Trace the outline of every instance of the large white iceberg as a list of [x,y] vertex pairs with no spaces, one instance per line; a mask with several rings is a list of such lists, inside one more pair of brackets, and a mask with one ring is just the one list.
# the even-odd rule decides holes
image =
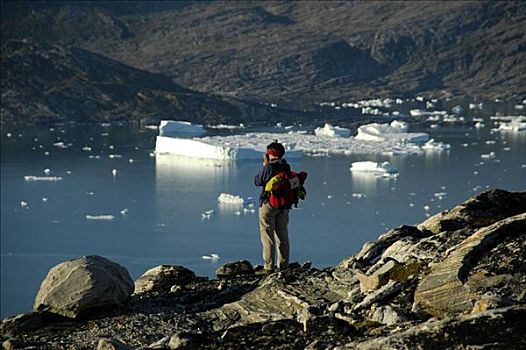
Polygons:
[[377,141],[386,141],[386,140],[407,142],[416,143],[421,143],[425,142],[429,139],[429,135],[426,133],[408,133],[408,126],[406,122],[394,120],[389,124],[384,124],[374,123],[360,126],[356,137],[355,138],[360,140]]
[[319,127],[314,130],[314,134],[317,136],[342,137],[350,137],[351,132],[350,129],[334,126],[328,123],[326,123],[323,128]]
[[389,162],[385,162],[379,163],[371,161],[360,161],[358,162],[354,162],[351,164],[350,171],[353,172],[364,172],[377,174],[381,174],[385,173],[390,174],[394,174],[398,172],[397,168]]
[[227,204],[232,204],[241,205],[244,203],[244,199],[241,197],[240,196],[226,193],[221,193],[218,198],[218,202],[220,203]]
[[267,132],[253,132],[231,135],[198,137],[190,138],[157,136],[156,145],[156,154],[172,154],[195,158],[221,160],[235,160],[254,159],[261,160],[263,154],[266,150],[266,145],[276,140],[284,144],[286,151],[285,158],[294,158],[301,157],[304,153],[315,156],[334,154],[348,155],[353,154],[423,154],[421,144],[429,140],[429,135],[425,133],[408,133],[408,124],[402,121],[394,121],[389,124],[369,124],[361,126],[358,131],[358,135],[354,137],[328,137],[315,135],[304,130],[283,133]]
[[182,121],[162,120],[159,127],[160,135],[165,136],[179,137],[188,138],[202,136],[206,132],[202,125],[189,123],[191,122]]

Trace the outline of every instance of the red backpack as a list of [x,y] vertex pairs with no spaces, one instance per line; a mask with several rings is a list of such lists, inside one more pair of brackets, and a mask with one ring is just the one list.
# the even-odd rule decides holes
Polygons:
[[270,204],[273,208],[284,209],[289,209],[293,206],[297,207],[299,199],[305,199],[306,191],[303,185],[304,185],[308,174],[304,172],[297,173],[293,172],[286,172],[284,171],[279,173],[269,180],[265,187],[265,190],[268,194]]

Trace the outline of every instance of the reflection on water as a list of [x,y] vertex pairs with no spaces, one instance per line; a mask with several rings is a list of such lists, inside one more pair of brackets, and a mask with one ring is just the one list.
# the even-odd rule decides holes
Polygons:
[[353,190],[355,192],[362,193],[368,195],[377,195],[380,189],[384,189],[388,188],[397,181],[397,177],[392,176],[384,177],[380,174],[361,172],[350,172],[351,174]]

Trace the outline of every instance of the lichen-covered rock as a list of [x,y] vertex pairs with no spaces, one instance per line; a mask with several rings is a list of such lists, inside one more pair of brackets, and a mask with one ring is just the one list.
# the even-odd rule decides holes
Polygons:
[[172,265],[161,265],[147,271],[135,281],[135,294],[153,291],[158,292],[169,292],[173,286],[183,286],[196,278],[194,272],[182,266]]
[[52,268],[42,283],[35,300],[34,305],[34,310],[41,310],[45,309],[57,314],[72,318],[76,318],[83,311],[94,308],[122,303],[133,293],[134,287],[133,281],[125,268],[105,258],[98,256],[86,256],[77,259],[65,261]]
[[246,260],[240,261],[227,263],[219,267],[215,272],[217,276],[221,278],[226,277],[230,277],[244,275],[250,275],[254,274],[254,269],[250,262]]

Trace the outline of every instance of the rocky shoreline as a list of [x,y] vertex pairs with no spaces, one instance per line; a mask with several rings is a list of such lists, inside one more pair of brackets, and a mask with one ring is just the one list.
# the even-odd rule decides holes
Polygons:
[[[515,349],[526,348],[523,321],[526,317],[526,192],[492,190],[476,196],[415,226],[401,226],[382,235],[375,242],[367,242],[359,253],[345,259],[335,267],[317,269],[308,264],[293,263],[289,269],[263,276],[247,261],[229,263],[219,268],[217,280],[199,277],[185,267],[163,265],[150,270],[134,282],[123,268],[101,257],[93,256],[62,263],[50,271],[35,301],[35,311],[4,319],[0,326],[0,338],[5,349],[337,349]],[[113,282],[103,282],[94,294],[94,286],[108,278]]]

